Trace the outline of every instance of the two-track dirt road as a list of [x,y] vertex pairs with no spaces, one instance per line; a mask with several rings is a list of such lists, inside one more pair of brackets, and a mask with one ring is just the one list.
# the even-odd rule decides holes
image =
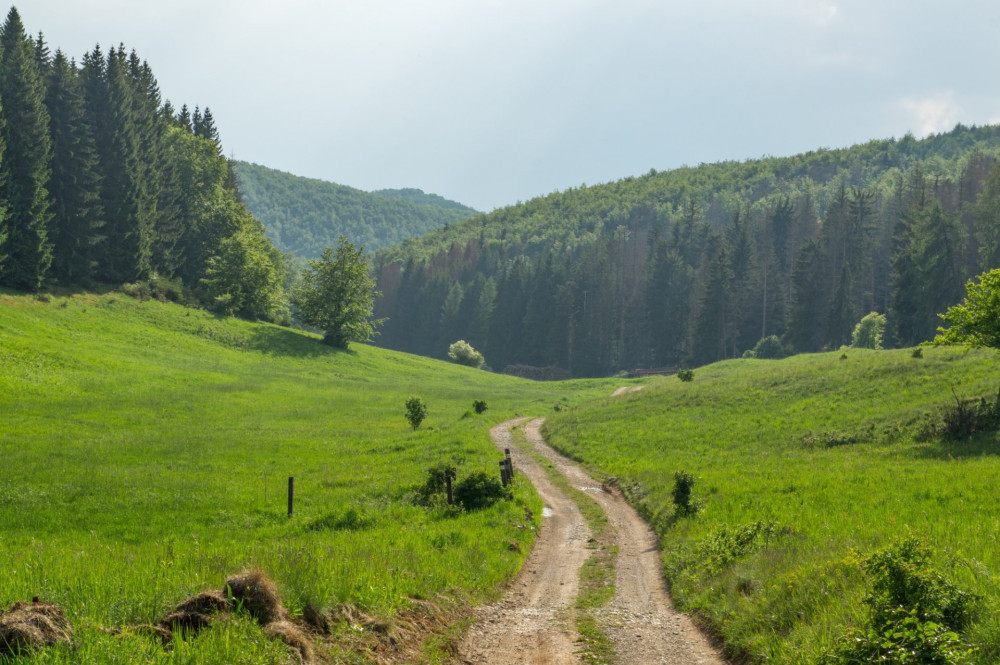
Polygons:
[[510,665],[570,664],[579,662],[574,603],[579,585],[579,570],[591,553],[586,544],[591,532],[577,506],[550,481],[543,470],[512,443],[511,429],[523,426],[528,444],[554,464],[573,486],[592,495],[606,512],[617,549],[615,595],[596,615],[623,664],[723,665],[724,661],[686,615],[674,611],[662,578],[655,534],[617,492],[601,487],[577,466],[544,444],[540,431],[542,420],[521,419],[499,424],[490,433],[498,449],[510,448],[515,467],[533,483],[545,504],[543,526],[528,559],[506,595],[500,601],[477,609],[477,621],[468,631],[459,648],[461,662],[471,664]]

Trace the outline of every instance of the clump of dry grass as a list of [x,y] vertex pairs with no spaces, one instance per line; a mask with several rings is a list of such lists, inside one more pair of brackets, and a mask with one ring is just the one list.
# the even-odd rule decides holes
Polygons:
[[225,583],[222,591],[231,601],[235,607],[239,607],[246,611],[258,621],[262,626],[273,622],[287,619],[287,612],[283,606],[276,585],[260,571],[252,570],[230,576]]
[[0,655],[15,655],[32,651],[41,647],[71,641],[72,629],[61,609],[55,605],[35,599],[31,603],[18,601],[6,612],[0,615]]
[[228,613],[232,608],[226,596],[216,591],[205,591],[188,598],[177,605],[175,609],[164,617],[153,629],[165,642],[171,640],[174,631],[179,628],[192,634],[210,626],[215,616],[220,613]]
[[315,655],[311,641],[297,625],[287,620],[272,621],[263,627],[263,633],[278,638],[291,648],[299,657],[301,662],[305,664],[313,662]]

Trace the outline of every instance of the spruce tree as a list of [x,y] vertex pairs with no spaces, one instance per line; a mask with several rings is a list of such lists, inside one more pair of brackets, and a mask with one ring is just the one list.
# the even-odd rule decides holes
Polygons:
[[[2,90],[0,90],[0,278],[3,275],[7,258],[7,248],[6,243],[9,236],[8,209],[6,198],[6,170],[4,162],[5,144],[4,135],[6,126]],[[0,41],[0,62],[3,58],[2,40]]]
[[4,124],[2,135],[6,148],[3,165],[4,180],[2,197],[9,207],[8,229],[4,252],[8,256],[2,275],[2,282],[17,289],[34,291],[40,288],[52,261],[52,246],[48,236],[48,226],[52,216],[47,188],[50,178],[51,141],[49,134],[49,118],[44,102],[45,89],[39,70],[35,43],[27,35],[16,9],[12,7],[0,32],[3,56],[0,62],[0,88],[4,95]]
[[109,50],[107,57],[102,59],[99,47],[85,57],[83,69],[89,116],[95,127],[95,140],[102,174],[101,201],[106,216],[105,241],[100,245],[98,277],[106,281],[120,283],[145,277],[150,269],[150,220],[142,207],[147,195],[139,179],[142,173],[140,166],[140,133],[137,125],[133,88],[128,77],[128,62],[123,45]]
[[86,284],[90,280],[94,263],[94,248],[99,241],[103,218],[99,195],[98,165],[92,127],[88,121],[81,80],[75,65],[58,49],[51,63],[46,83],[46,106],[49,112],[52,143],[52,172],[49,189],[54,216],[50,234],[54,249],[52,269],[53,276],[63,283]]

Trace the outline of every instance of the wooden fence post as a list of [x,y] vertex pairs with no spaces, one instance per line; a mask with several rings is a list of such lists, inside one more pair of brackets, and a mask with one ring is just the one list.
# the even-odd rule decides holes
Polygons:
[[289,476],[288,481],[288,516],[289,518],[293,516],[294,492],[294,478]]
[[505,488],[508,484],[507,469],[507,465],[506,460],[501,460],[499,463],[500,468],[500,472],[502,484]]

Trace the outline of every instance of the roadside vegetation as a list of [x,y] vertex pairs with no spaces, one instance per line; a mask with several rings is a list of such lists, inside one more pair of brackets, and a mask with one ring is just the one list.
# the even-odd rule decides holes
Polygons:
[[[134,663],[278,663],[290,657],[289,649],[240,612],[187,639],[175,639],[168,651],[144,626],[157,623],[184,598],[207,589],[219,591],[229,575],[258,568],[274,581],[291,618],[314,618],[337,638],[316,645],[328,662],[361,662],[358,651],[423,648],[406,642],[419,625],[443,632],[471,604],[494,596],[529,552],[542,508],[531,489],[516,483],[511,496],[480,510],[463,511],[421,500],[420,491],[435,463],[455,468],[456,485],[480,472],[496,473],[496,451],[487,437],[490,425],[516,415],[538,413],[608,391],[609,382],[536,383],[360,345],[343,352],[320,343],[320,337],[268,324],[255,324],[152,300],[141,302],[120,293],[33,297],[0,292],[0,408],[5,416],[0,441],[5,471],[0,483],[0,559],[0,609],[37,596],[62,608],[74,629],[72,647],[56,646],[16,662],[105,663],[124,656]],[[416,391],[428,406],[426,418],[416,431],[403,416],[404,404]],[[286,491],[290,475],[295,483],[294,516],[287,516]],[[490,410],[478,416],[469,404],[487,398]],[[419,658],[431,663],[444,652],[438,645]]]
[[[652,379],[644,391],[594,401],[549,415],[546,428],[549,442],[602,477],[614,477],[660,536],[665,570],[675,602],[721,638],[729,656],[746,663],[860,663],[877,653],[890,663],[994,663],[1000,661],[1000,554],[996,544],[1000,527],[1000,444],[995,427],[971,431],[949,429],[948,424],[963,413],[992,414],[997,407],[996,351],[922,346],[922,352],[854,349],[768,361],[742,358],[702,367],[693,383],[670,377]],[[677,503],[678,477],[689,481],[683,503],[696,509],[683,511]],[[905,652],[922,654],[918,660],[899,660]]]

